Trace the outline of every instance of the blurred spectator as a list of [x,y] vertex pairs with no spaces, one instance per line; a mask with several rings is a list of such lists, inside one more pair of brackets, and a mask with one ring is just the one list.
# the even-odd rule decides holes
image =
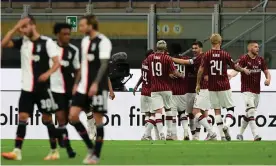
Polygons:
[[266,63],[268,68],[272,68],[272,54],[268,52],[265,52],[264,57]]

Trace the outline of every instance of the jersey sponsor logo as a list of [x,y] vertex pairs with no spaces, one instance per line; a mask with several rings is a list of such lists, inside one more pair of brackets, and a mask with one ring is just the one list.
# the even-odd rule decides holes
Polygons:
[[95,55],[93,54],[88,54],[87,57],[87,59],[89,62],[94,61],[95,57]]
[[40,52],[41,50],[41,45],[37,45],[36,50],[36,52]]
[[60,63],[63,67],[68,67],[70,65],[69,61],[62,60]]
[[72,53],[70,51],[68,54],[68,58],[69,60],[72,59]]
[[91,46],[91,51],[95,51],[96,47],[96,44],[94,42]]
[[40,61],[40,56],[38,55],[33,55],[32,58],[33,61],[36,62]]

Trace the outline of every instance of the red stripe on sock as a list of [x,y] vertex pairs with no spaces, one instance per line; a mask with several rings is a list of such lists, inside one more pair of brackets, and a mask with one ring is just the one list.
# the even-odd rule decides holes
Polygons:
[[77,132],[81,135],[87,134],[87,131],[83,131],[81,132]]
[[173,116],[166,116],[166,120],[173,120]]
[[208,123],[211,124],[212,122],[212,120],[208,120]]
[[156,125],[156,122],[154,120],[150,119],[149,118],[148,123],[150,123],[154,125]]
[[156,119],[155,122],[158,123],[163,123],[162,119]]
[[25,140],[23,139],[25,138],[17,137],[16,136],[16,140],[21,141]]
[[203,115],[201,115],[198,120],[199,121],[200,121],[206,117]]
[[226,118],[230,118],[233,119],[233,116],[231,114],[227,114],[226,117]]
[[184,120],[188,120],[188,118],[186,117],[182,117],[181,116],[180,121]]

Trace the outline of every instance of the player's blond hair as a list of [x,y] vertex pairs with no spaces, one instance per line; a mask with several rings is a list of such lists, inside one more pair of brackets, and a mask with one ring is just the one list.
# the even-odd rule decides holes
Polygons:
[[163,40],[159,40],[156,45],[157,52],[158,51],[166,51],[167,49],[167,43]]
[[212,45],[215,45],[223,43],[222,42],[222,38],[220,34],[215,34],[217,33],[213,34],[212,34],[210,38],[210,41]]

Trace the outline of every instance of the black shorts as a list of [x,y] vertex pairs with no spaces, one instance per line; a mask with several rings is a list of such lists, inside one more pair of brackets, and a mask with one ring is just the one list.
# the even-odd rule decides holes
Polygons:
[[38,108],[38,111],[44,114],[50,114],[54,112],[54,110],[53,108],[55,104],[53,100],[53,97],[51,93],[50,89],[43,89],[45,90],[41,90],[33,92],[29,92],[22,90],[21,93],[19,101],[19,112],[25,112],[29,114],[31,118],[32,114],[33,116],[34,109],[34,105],[36,104]]
[[72,105],[70,106],[76,106],[81,108],[85,111],[91,110],[94,112],[107,113],[107,109],[108,91],[106,90],[102,90],[97,93],[97,95],[96,95],[91,98],[86,94],[82,94],[78,92],[73,96],[72,101]]
[[62,111],[60,110],[68,112],[72,101],[72,95],[65,94],[61,93],[57,93],[53,92],[52,93],[54,100],[55,104],[56,102],[56,108],[55,106],[54,111]]

